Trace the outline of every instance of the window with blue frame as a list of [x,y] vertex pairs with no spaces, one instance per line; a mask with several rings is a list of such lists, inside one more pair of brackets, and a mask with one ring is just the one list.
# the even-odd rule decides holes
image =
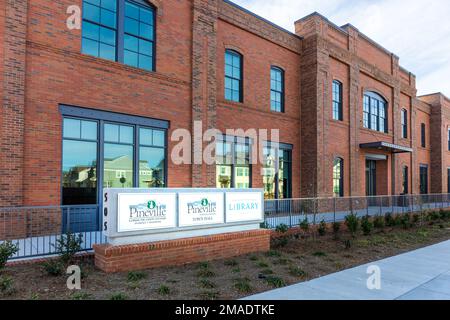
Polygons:
[[363,124],[364,128],[367,128],[372,130],[381,132],[388,133],[387,116],[387,102],[379,95],[373,92],[367,92],[364,94],[363,105]]
[[277,67],[272,67],[271,70],[271,110],[277,112],[284,112],[284,74],[283,70]]
[[332,92],[333,100],[332,104],[333,112],[333,119],[339,121],[343,121],[343,104],[342,99],[343,101],[342,88],[342,83],[336,80],[334,80],[332,84]]
[[155,71],[155,8],[151,6],[144,0],[83,0],[82,52],[82,53],[109,60],[121,62],[131,66],[150,71]]
[[226,50],[225,55],[225,99],[230,101],[239,102],[243,102],[242,85],[242,55],[232,50]]

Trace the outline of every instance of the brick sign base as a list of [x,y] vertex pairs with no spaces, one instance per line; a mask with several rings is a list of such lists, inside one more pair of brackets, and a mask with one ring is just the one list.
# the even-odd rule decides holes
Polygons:
[[108,245],[94,245],[95,257],[95,265],[106,273],[122,272],[168,266],[180,265],[204,261],[229,258],[250,253],[270,251],[270,230],[255,230],[248,231],[174,240],[140,244],[116,246]]

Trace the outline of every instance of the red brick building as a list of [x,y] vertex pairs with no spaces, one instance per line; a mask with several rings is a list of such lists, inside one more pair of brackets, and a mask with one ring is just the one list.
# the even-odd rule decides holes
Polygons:
[[[0,2],[0,94],[3,104],[0,120],[0,206],[45,205],[96,205],[101,202],[102,187],[264,187],[268,198],[327,196],[397,195],[407,193],[448,193],[450,154],[449,150],[450,100],[441,94],[416,97],[415,75],[400,66],[398,57],[370,39],[351,25],[337,26],[316,12],[297,21],[293,34],[228,1],[216,0],[7,0]],[[203,129],[280,129],[280,145],[266,143],[264,163],[253,165],[247,163],[252,141],[228,136],[218,143],[217,165],[174,163],[170,156],[176,145],[171,136],[176,129],[185,129],[192,132],[196,121],[202,121]],[[67,20],[78,12],[72,5],[82,8],[82,29],[68,28]]]

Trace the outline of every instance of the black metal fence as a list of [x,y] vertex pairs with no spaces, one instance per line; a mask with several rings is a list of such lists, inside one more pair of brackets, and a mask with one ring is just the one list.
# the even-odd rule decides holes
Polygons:
[[354,214],[360,217],[368,215],[372,216],[392,214],[413,213],[421,212],[425,210],[429,210],[450,209],[450,194],[432,194],[428,195],[413,195],[391,196],[359,197],[333,198],[289,199],[277,200],[265,200],[265,224],[267,228],[275,228],[282,224],[292,228],[300,225],[300,223],[306,219],[310,224],[317,224],[324,220],[327,223],[344,221],[346,216],[350,214]]

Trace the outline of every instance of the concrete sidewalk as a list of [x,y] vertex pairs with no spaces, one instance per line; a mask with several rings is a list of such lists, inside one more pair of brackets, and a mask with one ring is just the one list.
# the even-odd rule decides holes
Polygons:
[[[243,300],[450,300],[450,240],[435,245],[389,258],[357,267],[310,281],[248,297]],[[378,266],[381,271],[381,290],[368,290],[367,281],[370,276],[367,272],[369,266]]]

